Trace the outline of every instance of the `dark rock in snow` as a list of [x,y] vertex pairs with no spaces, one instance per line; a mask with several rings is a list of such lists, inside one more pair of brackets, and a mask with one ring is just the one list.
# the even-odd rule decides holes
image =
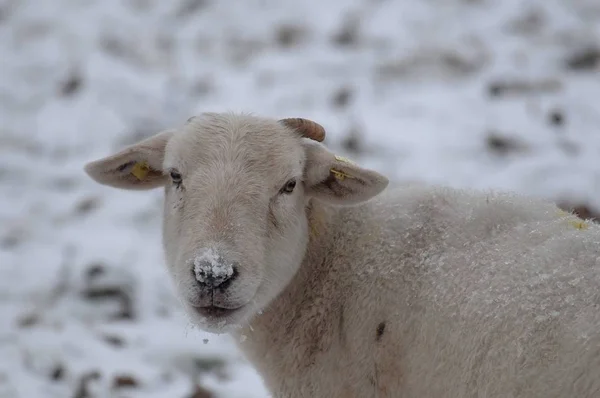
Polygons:
[[571,70],[578,71],[588,71],[596,69],[600,64],[600,49],[596,47],[587,47],[574,52],[569,56],[568,56],[565,62],[567,68]]

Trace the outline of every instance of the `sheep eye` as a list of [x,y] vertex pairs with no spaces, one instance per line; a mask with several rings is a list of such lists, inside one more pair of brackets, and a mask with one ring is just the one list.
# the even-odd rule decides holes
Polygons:
[[173,182],[174,183],[178,185],[179,184],[182,182],[182,178],[181,174],[177,171],[174,170],[170,172],[170,176]]
[[282,187],[281,192],[287,194],[292,193],[296,185],[296,181],[295,179],[291,179]]

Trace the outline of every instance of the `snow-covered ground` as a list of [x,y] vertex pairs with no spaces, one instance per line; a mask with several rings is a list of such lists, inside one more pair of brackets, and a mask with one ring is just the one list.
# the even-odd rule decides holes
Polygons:
[[266,398],[260,379],[226,337],[206,334],[194,328],[182,314],[162,262],[160,231],[161,192],[125,192],[98,186],[83,174],[82,165],[201,111],[237,110],[275,117],[310,117],[327,127],[329,146],[393,178],[418,180],[464,187],[508,189],[600,210],[600,3],[596,0],[242,0],[234,2],[219,0],[0,0],[0,398],[189,397]]

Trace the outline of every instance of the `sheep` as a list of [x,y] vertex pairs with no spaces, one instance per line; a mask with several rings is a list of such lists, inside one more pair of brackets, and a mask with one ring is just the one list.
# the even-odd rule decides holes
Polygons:
[[391,184],[386,176],[336,155],[324,146],[325,129],[316,122],[301,118],[277,119],[231,113],[200,113],[174,129],[165,131],[107,157],[87,164],[84,170],[98,183],[122,189],[164,188],[163,244],[167,268],[185,312],[198,327],[210,333],[229,333],[261,376],[274,398],[488,397],[600,397],[600,227],[563,210],[546,200],[505,192],[486,192],[423,184]]

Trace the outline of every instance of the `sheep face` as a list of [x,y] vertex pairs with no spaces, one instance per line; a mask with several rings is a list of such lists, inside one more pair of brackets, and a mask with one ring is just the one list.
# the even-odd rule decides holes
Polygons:
[[315,197],[333,204],[355,204],[366,200],[382,191],[388,183],[385,177],[336,157],[321,144],[303,137],[301,132],[277,121],[243,115],[223,114],[203,114],[190,119],[179,131],[165,131],[107,158],[88,164],[85,169],[91,177],[102,184],[125,189],[146,189],[164,186],[163,241],[167,266],[182,303],[193,322],[205,330],[216,333],[225,332],[248,321],[285,288],[302,263],[309,238],[309,228],[306,211],[308,200]]
[[167,262],[184,303],[195,322],[212,331],[227,330],[227,326],[239,324],[268,303],[291,278],[301,262],[308,237],[308,227],[304,211],[304,191],[302,180],[305,157],[299,137],[288,133],[276,123],[254,122],[214,117],[193,119],[180,133],[172,137],[168,145],[164,161],[164,169],[169,172],[171,181],[167,184],[164,214],[164,240]]

